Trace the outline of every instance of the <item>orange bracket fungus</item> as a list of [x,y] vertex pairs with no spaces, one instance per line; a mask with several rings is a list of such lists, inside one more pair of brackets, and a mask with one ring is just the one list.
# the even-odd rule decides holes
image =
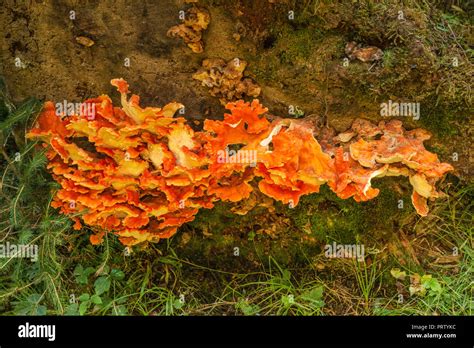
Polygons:
[[203,131],[195,132],[183,117],[175,117],[175,113],[184,106],[174,101],[162,107],[140,107],[138,95],[129,96],[128,85],[123,79],[116,79],[111,81],[121,94],[121,107],[113,106],[110,98],[104,95],[85,101],[83,110],[94,110],[94,115],[78,113],[71,115],[58,114],[53,102],[47,102],[34,127],[26,136],[42,140],[47,148],[48,168],[61,187],[54,196],[52,205],[75,221],[74,228],[79,229],[84,223],[96,232],[89,238],[94,245],[100,243],[106,231],[115,233],[123,244],[129,246],[171,237],[183,223],[193,220],[200,208],[211,208],[217,200],[236,202],[248,199],[255,187],[265,195],[294,207],[302,195],[318,192],[321,185],[327,184],[342,199],[352,198],[357,201],[365,201],[377,197],[379,190],[371,186],[372,178],[387,176],[406,176],[413,187],[412,202],[418,214],[425,216],[428,212],[427,200],[439,197],[434,184],[453,166],[439,161],[436,155],[426,150],[422,143],[431,136],[422,129],[406,131],[400,121],[380,122],[377,126],[365,120],[357,119],[348,131],[335,135],[334,131],[319,132],[305,120],[275,118],[272,122],[265,117],[267,110],[256,99],[249,103],[241,100],[225,105],[230,113],[225,114],[223,120],[205,120]]

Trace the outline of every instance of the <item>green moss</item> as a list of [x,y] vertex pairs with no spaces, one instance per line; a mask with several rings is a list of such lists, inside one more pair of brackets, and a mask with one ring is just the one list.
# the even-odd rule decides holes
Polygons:
[[279,35],[276,47],[281,64],[292,64],[296,61],[308,59],[315,44],[321,36],[321,32],[314,29],[308,28],[293,30],[285,28]]
[[[325,186],[321,187],[321,193],[303,197],[299,205],[292,209],[286,208],[286,212],[291,218],[297,228],[307,233],[309,228],[313,237],[322,242],[355,243],[357,239],[369,235],[373,237],[387,234],[399,228],[399,222],[413,212],[410,201],[409,191],[402,195],[397,194],[390,186],[400,181],[395,178],[385,178],[384,182],[375,182],[375,186],[380,188],[381,192],[376,198],[367,202],[356,203],[353,199],[343,200],[339,198]],[[403,200],[403,206],[399,208],[400,200]]]
[[309,27],[296,29],[287,23],[286,23],[277,28],[272,28],[269,35],[274,39],[274,44],[260,55],[257,57],[254,55],[246,57],[251,63],[252,71],[256,76],[259,81],[272,82],[290,79],[294,79],[295,72],[291,71],[292,67],[304,67],[312,58],[312,54],[325,34],[320,30]]
[[189,223],[189,227],[203,231],[208,231],[212,234],[220,234],[224,229],[230,225],[234,225],[237,221],[238,217],[230,211],[230,205],[224,202],[216,202],[214,209],[201,209],[196,216],[195,220]]
[[432,104],[428,103],[424,103],[421,116],[419,120],[423,127],[429,130],[434,134],[440,137],[454,136],[459,134],[459,130],[458,126],[454,121],[462,121],[464,118],[467,122],[467,117],[468,113],[461,110],[455,110],[444,108],[437,107]]

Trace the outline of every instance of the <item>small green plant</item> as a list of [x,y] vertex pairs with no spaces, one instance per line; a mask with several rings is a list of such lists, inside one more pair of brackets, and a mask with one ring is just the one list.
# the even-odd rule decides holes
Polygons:
[[301,283],[295,281],[292,276],[290,271],[281,267],[274,259],[270,258],[270,264],[276,266],[276,270],[264,274],[262,279],[242,284],[235,288],[230,288],[231,292],[224,295],[233,297],[237,295],[237,300],[235,306],[239,313],[246,315],[314,315],[321,314],[324,306],[323,293],[323,286],[318,282],[312,281]]
[[411,284],[409,288],[410,295],[415,295],[424,296],[426,295],[431,296],[435,296],[442,292],[442,288],[438,280],[430,275],[426,274],[421,277],[416,273],[411,276]]
[[[76,299],[74,295],[70,296],[70,304],[66,310],[66,314],[71,315],[84,315],[87,313],[94,313],[108,308],[110,303],[115,301],[110,296],[111,287],[125,279],[124,272],[115,268],[111,270],[107,265],[101,265],[97,271],[92,267],[84,267],[80,264],[75,267],[74,272],[76,283],[87,290]],[[124,301],[122,300],[111,306],[112,311],[111,315],[122,315],[127,313],[126,309],[123,305]],[[94,273],[99,273],[92,286],[89,278]]]
[[47,315],[47,309],[45,305],[40,304],[43,299],[43,295],[38,294],[34,293],[29,295],[24,299],[17,301],[13,301],[14,309],[14,315]]
[[86,285],[89,281],[89,276],[95,272],[94,268],[93,267],[89,267],[85,268],[80,264],[78,264],[75,269],[74,272],[75,279],[78,284]]
[[366,261],[360,262],[357,260],[353,260],[354,268],[354,272],[357,282],[359,288],[362,294],[364,301],[364,303],[367,310],[370,303],[370,299],[375,296],[376,292],[376,283],[381,274],[378,270],[379,264],[377,261],[376,257],[374,257],[369,265]]

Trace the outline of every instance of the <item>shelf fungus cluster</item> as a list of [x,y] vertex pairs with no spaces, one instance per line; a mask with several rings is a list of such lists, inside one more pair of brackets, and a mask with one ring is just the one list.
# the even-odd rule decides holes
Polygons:
[[426,200],[440,197],[441,193],[436,191],[435,184],[446,172],[454,170],[450,164],[439,162],[437,155],[426,150],[422,142],[430,138],[430,134],[426,130],[418,129],[406,131],[399,120],[392,120],[388,122],[381,121],[377,126],[366,120],[358,119],[353,122],[351,129],[345,132],[341,133],[325,142],[325,151],[334,156],[334,167],[337,174],[337,180],[328,184],[339,197],[344,199],[352,197],[357,201],[365,201],[378,196],[379,190],[371,186],[371,180],[377,177],[392,176],[407,176],[413,188],[411,199],[414,207],[419,215],[426,216],[429,210]]
[[47,102],[33,129],[28,133],[28,137],[42,140],[47,148],[48,168],[61,187],[56,193],[52,205],[75,220],[74,227],[79,230],[84,223],[96,232],[90,238],[92,243],[99,244],[107,231],[115,233],[123,244],[129,246],[145,242],[153,242],[172,236],[182,224],[193,220],[200,208],[212,208],[214,203],[219,200],[238,202],[249,198],[255,187],[265,195],[295,207],[302,195],[318,192],[321,185],[326,184],[342,199],[353,197],[356,201],[365,201],[376,197],[379,191],[371,186],[371,180],[377,177],[400,175],[407,176],[414,189],[412,197],[413,204],[420,215],[428,214],[427,200],[438,197],[434,183],[453,167],[448,164],[439,162],[438,157],[424,148],[423,141],[429,138],[429,133],[420,129],[405,131],[399,121],[382,122],[377,126],[363,120],[356,120],[351,129],[338,135],[330,131],[319,132],[306,121],[290,119],[275,119],[270,122],[265,116],[267,110],[256,99],[249,103],[241,100],[227,104],[228,114],[221,120],[206,120],[202,131],[195,133],[183,117],[175,117],[176,112],[184,106],[175,102],[160,107],[140,107],[138,95],[128,96],[128,85],[123,79],[116,79],[111,81],[121,94],[121,107],[114,107],[109,97],[104,95],[84,102],[94,105],[95,116],[78,114],[70,116],[58,115],[53,103]]
[[202,32],[207,29],[210,22],[210,14],[206,9],[198,7],[192,7],[186,11],[186,12],[183,16],[183,23],[172,27],[167,31],[167,36],[177,38],[181,38],[194,53],[202,53],[204,50],[204,44],[202,38]]
[[194,73],[193,78],[201,82],[202,85],[208,87],[211,95],[218,97],[222,105],[225,105],[229,102],[238,100],[247,97],[251,97],[255,98],[259,96],[261,89],[259,85],[250,77],[244,77],[244,72],[247,66],[247,62],[238,58],[234,58],[226,63],[223,59],[217,58],[212,58],[203,60],[201,69]]

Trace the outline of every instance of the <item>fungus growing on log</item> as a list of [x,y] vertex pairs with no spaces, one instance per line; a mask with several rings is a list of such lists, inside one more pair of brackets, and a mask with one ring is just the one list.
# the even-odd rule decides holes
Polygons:
[[[129,246],[171,237],[182,224],[193,220],[200,208],[212,208],[214,203],[219,200],[238,202],[249,198],[255,187],[268,196],[294,207],[302,195],[318,192],[321,185],[327,184],[342,200],[352,197],[357,201],[364,201],[377,197],[379,190],[371,186],[373,178],[387,176],[407,176],[413,188],[412,201],[418,214],[424,216],[428,214],[427,200],[439,197],[434,184],[448,171],[453,170],[451,165],[439,162],[437,156],[424,148],[423,141],[429,138],[429,133],[420,129],[405,131],[400,121],[380,122],[378,126],[364,120],[355,120],[350,130],[333,137],[318,141],[319,134],[305,121],[290,119],[276,119],[271,122],[264,116],[267,111],[256,99],[249,103],[241,100],[226,104],[230,113],[225,114],[223,120],[206,120],[203,131],[195,132],[183,117],[173,117],[182,104],[173,102],[161,107],[140,107],[138,95],[128,96],[128,85],[123,79],[116,79],[111,81],[121,94],[121,107],[113,107],[110,97],[102,96],[84,102],[94,105],[95,115],[77,114],[68,116],[57,114],[53,102],[47,102],[34,127],[26,136],[41,140],[47,148],[48,168],[61,187],[55,195],[52,205],[75,221],[74,228],[79,230],[84,223],[97,232],[89,238],[94,245],[100,243],[106,231],[115,233],[123,244]],[[258,184],[250,184],[257,177]],[[236,145],[240,149],[228,150]]]
[[219,98],[221,104],[225,106],[229,102],[239,100],[246,96],[255,98],[259,96],[261,88],[252,78],[244,76],[244,72],[247,66],[247,62],[238,58],[234,58],[226,63],[223,59],[217,58],[204,59],[202,63],[202,68],[197,71],[192,77],[201,82],[202,85],[208,87],[211,95]]
[[206,30],[210,22],[210,14],[206,9],[198,7],[192,7],[187,10],[183,19],[183,23],[172,27],[167,31],[167,36],[172,37],[178,37],[182,39],[194,53],[202,53],[204,50],[204,44],[202,38],[202,31]]

